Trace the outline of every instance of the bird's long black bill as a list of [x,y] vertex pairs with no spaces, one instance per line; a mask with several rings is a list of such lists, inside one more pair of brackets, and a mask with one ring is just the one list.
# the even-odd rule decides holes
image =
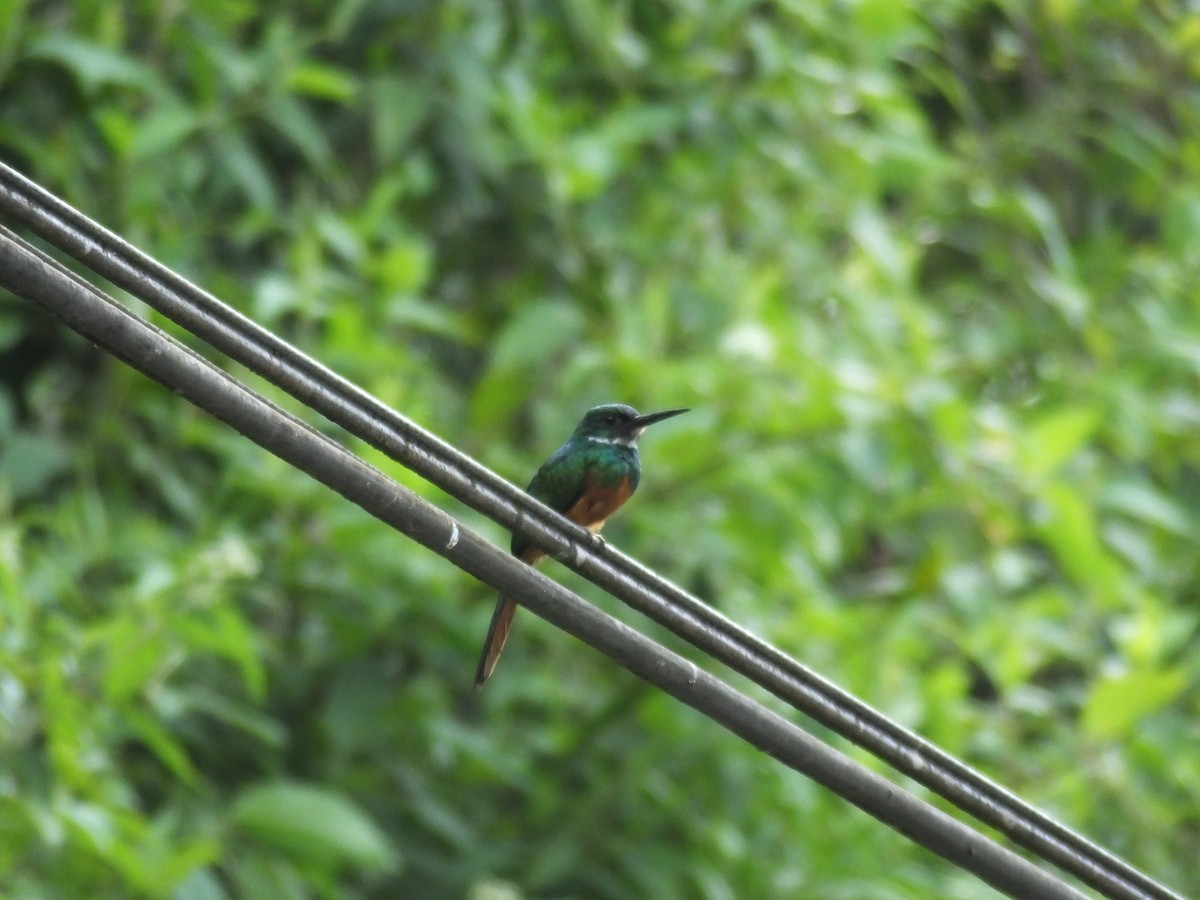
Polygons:
[[642,428],[689,411],[689,408],[677,408],[651,413],[639,416],[635,421],[635,427]]

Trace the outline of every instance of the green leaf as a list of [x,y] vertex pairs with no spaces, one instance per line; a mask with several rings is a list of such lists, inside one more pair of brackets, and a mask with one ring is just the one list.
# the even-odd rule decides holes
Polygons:
[[100,637],[107,651],[107,668],[104,675],[103,685],[105,698],[114,703],[123,705],[144,691],[152,681],[156,672],[164,665],[164,657],[167,653],[166,643],[162,635],[157,633],[145,633],[145,624],[131,616],[113,621]]
[[59,441],[43,435],[21,430],[7,437],[0,449],[0,485],[6,486],[9,493],[18,500],[28,498],[43,490],[54,478],[67,471],[71,463],[69,454]]
[[42,35],[27,50],[28,56],[58,63],[73,76],[85,92],[92,93],[106,84],[150,88],[157,80],[153,70],[134,58],[75,36],[63,30]]
[[1083,708],[1082,725],[1088,734],[1097,739],[1115,739],[1128,736],[1140,720],[1160,709],[1180,695],[1187,683],[1186,675],[1182,670],[1168,669],[1129,672],[1103,678],[1094,684]]
[[357,81],[352,74],[343,69],[308,60],[291,71],[288,78],[288,86],[297,93],[304,94],[320,99],[341,102],[348,102],[354,98],[358,89]]
[[263,210],[273,210],[277,204],[276,190],[270,173],[254,148],[241,133],[226,129],[218,135],[215,145],[223,169],[228,173],[228,177],[244,192],[247,200]]
[[281,724],[266,713],[247,704],[231,699],[205,687],[197,685],[176,691],[166,687],[156,690],[151,697],[162,716],[180,716],[194,712],[205,714],[233,728],[243,731],[269,748],[277,748],[286,745],[287,732]]
[[238,797],[233,810],[233,821],[246,834],[281,851],[299,862],[314,862],[322,868],[352,867],[373,871],[392,871],[399,866],[399,857],[380,830],[360,808],[342,794],[328,789],[296,783],[275,783],[249,788]]
[[126,722],[133,733],[175,777],[185,784],[195,787],[198,782],[198,774],[183,746],[176,740],[174,736],[155,719],[139,709],[126,708],[123,714]]
[[319,170],[331,159],[332,155],[328,138],[309,109],[295,97],[288,95],[277,95],[264,107],[262,114],[303,156],[308,165]]
[[1188,537],[1194,535],[1194,529],[1184,507],[1151,485],[1136,481],[1124,479],[1107,485],[1100,499],[1106,507],[1178,535]]
[[1045,541],[1054,551],[1061,566],[1077,583],[1090,587],[1106,608],[1113,608],[1119,599],[1117,587],[1121,582],[1121,568],[1108,553],[1100,539],[1094,511],[1075,487],[1062,484],[1052,484],[1044,487],[1039,496],[1046,514],[1039,524],[1039,532]]
[[897,285],[905,283],[908,277],[909,263],[908,245],[893,233],[883,215],[869,203],[857,205],[850,223],[850,232],[864,253],[883,277],[884,283]]
[[[405,236],[393,242],[389,248],[376,256],[376,270],[383,287],[390,292],[409,294],[419,291],[425,286],[432,270],[432,251],[428,242],[416,237]],[[450,312],[432,308],[444,316]]]
[[371,82],[369,96],[371,112],[369,119],[373,151],[381,162],[392,162],[406,146],[429,115],[432,104],[431,93],[418,82],[403,77],[381,76]]
[[181,104],[170,104],[156,109],[149,115],[137,122],[128,145],[127,156],[132,161],[144,160],[162,153],[175,150],[191,135],[199,129],[202,123],[202,117],[197,111]]
[[554,378],[553,365],[559,356],[566,353],[578,340],[584,324],[583,316],[575,305],[565,299],[553,299],[530,303],[510,318],[506,326],[493,340],[491,364],[472,402],[472,420],[481,427],[488,428],[508,410],[517,408],[541,378]]
[[1075,455],[1094,433],[1099,423],[1099,415],[1093,408],[1072,408],[1060,409],[1044,414],[1025,429],[1020,445],[1020,457],[1022,468],[1032,477],[1040,479],[1054,472]]

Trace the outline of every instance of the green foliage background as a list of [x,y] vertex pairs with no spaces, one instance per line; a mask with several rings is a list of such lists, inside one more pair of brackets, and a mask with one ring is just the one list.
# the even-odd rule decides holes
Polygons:
[[[0,11],[0,157],[512,480],[523,483],[592,402],[696,408],[644,442],[645,486],[609,538],[881,708],[1183,892],[1200,892],[1200,709],[1196,700],[1200,521],[1200,15],[1184,3],[859,0],[820,2],[353,0],[275,4],[19,0]],[[989,891],[525,614],[494,681],[476,698],[469,684],[493,600],[489,592],[8,295],[0,300],[0,893],[7,897],[328,898],[381,897],[986,897]],[[461,508],[373,453],[372,460],[441,504]],[[500,543],[501,529],[467,516]]]

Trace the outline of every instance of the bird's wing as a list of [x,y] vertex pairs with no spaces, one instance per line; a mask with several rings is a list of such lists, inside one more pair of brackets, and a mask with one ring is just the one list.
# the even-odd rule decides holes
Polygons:
[[[540,467],[527,488],[529,494],[560,512],[566,512],[582,495],[585,480],[582,476],[582,468],[572,463],[574,456],[565,445]],[[516,601],[501,595],[495,608],[476,673],[475,685],[478,690],[492,673],[506,642],[517,607]],[[511,552],[527,563],[534,564],[544,555],[540,549],[518,534],[513,534]]]
[[[582,496],[587,485],[586,460],[569,443],[561,448],[541,466],[527,488],[529,494],[563,514],[571,509]],[[510,598],[502,596],[497,603],[484,644],[475,679],[476,689],[480,688],[492,673],[506,642],[517,607],[516,602]],[[536,563],[543,555],[542,551],[520,535],[514,533],[511,548],[513,554],[530,564]]]
[[[563,514],[579,500],[586,486],[584,462],[578,454],[571,453],[565,445],[540,467],[527,488],[529,494],[559,512]],[[524,555],[530,543],[520,536],[514,534],[510,551],[515,555]]]

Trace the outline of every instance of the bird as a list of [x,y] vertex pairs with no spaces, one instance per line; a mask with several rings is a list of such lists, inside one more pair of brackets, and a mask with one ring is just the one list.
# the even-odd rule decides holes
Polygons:
[[[639,439],[648,426],[689,411],[686,407],[641,414],[627,404],[611,403],[593,407],[586,412],[568,439],[537,471],[527,488],[528,493],[576,523],[598,534],[608,518],[627,502],[639,485],[641,469],[637,447]],[[513,598],[501,595],[496,605],[475,676],[475,689],[481,688],[493,672],[510,631],[517,604]],[[510,553],[528,564],[534,565],[545,556],[544,551],[519,534],[513,534]]]

